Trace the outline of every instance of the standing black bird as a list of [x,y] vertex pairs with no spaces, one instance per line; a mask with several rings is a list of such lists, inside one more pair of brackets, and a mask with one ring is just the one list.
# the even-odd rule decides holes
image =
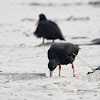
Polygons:
[[47,20],[46,16],[44,14],[40,14],[39,17],[39,21],[35,24],[37,25],[38,23],[38,25],[35,32],[34,31],[34,35],[38,37],[39,38],[43,37],[41,38],[43,38],[43,42],[38,46],[40,46],[44,43],[44,39],[46,39],[53,40],[52,44],[53,44],[55,39],[65,40],[60,29],[56,23],[50,20]]
[[53,44],[48,51],[48,58],[49,60],[48,67],[50,71],[50,78],[52,75],[53,71],[57,66],[58,64],[59,66],[59,75],[60,77],[61,65],[61,64],[63,65],[67,64],[66,65],[70,63],[72,64],[73,72],[73,77],[75,77],[74,69],[73,62],[75,59],[75,55],[77,55],[79,50],[79,46],[77,45],[76,45],[69,43],[55,43],[57,44]]

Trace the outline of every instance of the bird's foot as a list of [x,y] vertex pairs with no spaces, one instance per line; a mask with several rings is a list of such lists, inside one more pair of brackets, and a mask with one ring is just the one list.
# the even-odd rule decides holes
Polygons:
[[37,46],[40,47],[41,47],[43,43],[39,45]]
[[74,74],[73,77],[76,77]]
[[42,43],[37,46],[37,47],[41,47],[44,43],[44,38],[42,42]]
[[41,47],[41,45],[36,45],[38,46],[34,46],[37,47]]
[[38,45],[35,47],[40,47],[45,43],[42,43]]

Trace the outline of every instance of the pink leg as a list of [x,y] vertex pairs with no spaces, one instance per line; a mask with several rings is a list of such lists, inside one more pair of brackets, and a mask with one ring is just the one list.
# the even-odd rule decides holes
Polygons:
[[72,63],[73,73],[73,77],[75,77],[74,66]]
[[61,69],[61,65],[59,65],[59,77],[60,75]]
[[39,48],[43,43],[44,45],[44,38],[42,42],[39,46],[38,44]]
[[54,40],[53,39],[52,44],[54,44]]

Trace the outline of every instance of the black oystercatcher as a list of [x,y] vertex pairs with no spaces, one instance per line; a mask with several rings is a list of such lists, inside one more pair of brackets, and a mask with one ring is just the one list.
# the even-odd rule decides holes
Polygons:
[[39,21],[35,24],[37,25],[38,23],[38,25],[35,32],[34,31],[34,35],[35,35],[39,38],[43,37],[41,38],[43,38],[43,42],[38,46],[40,46],[44,43],[44,39],[53,40],[52,44],[53,44],[55,39],[65,40],[60,29],[56,23],[50,20],[47,20],[46,16],[44,14],[40,14],[39,17]]
[[67,64],[66,65],[70,63],[72,64],[73,72],[73,77],[75,77],[74,68],[73,62],[75,59],[75,55],[73,54],[76,54],[77,55],[79,50],[79,46],[77,45],[76,45],[69,43],[56,43],[52,45],[48,51],[48,58],[49,60],[48,67],[50,71],[50,77],[52,77],[53,70],[57,67],[58,64],[59,66],[59,75],[60,77],[61,65],[61,64],[63,65]]

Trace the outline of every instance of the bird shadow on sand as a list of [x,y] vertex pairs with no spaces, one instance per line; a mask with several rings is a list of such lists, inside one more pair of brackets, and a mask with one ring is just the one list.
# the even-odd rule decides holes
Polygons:
[[40,44],[33,46],[36,47],[40,47],[51,46],[52,44],[52,42],[47,42],[45,43],[40,46]]
[[51,46],[52,44],[52,42],[47,42],[43,44],[41,45],[43,46]]
[[[43,47],[52,46],[54,44],[59,43],[63,43],[61,42],[56,42],[52,44],[52,42],[47,42],[41,45],[42,46],[37,45],[34,47]],[[62,42],[65,43],[67,42]]]

